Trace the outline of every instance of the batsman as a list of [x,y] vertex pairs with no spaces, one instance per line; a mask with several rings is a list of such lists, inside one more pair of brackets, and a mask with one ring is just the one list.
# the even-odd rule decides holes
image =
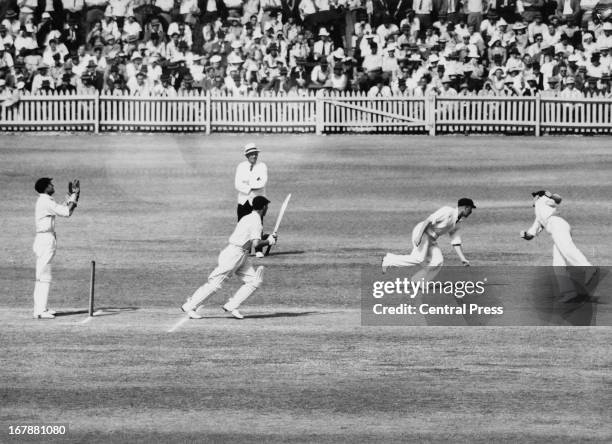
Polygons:
[[192,296],[180,308],[192,319],[199,319],[203,317],[197,313],[198,307],[203,304],[206,299],[221,289],[222,285],[232,274],[236,274],[244,283],[223,307],[226,312],[230,312],[232,316],[238,319],[244,318],[238,309],[243,302],[256,291],[262,283],[264,266],[260,266],[255,269],[252,264],[249,255],[251,248],[271,246],[276,244],[277,236],[274,232],[263,241],[261,237],[263,228],[262,220],[267,211],[270,202],[265,196],[256,196],[253,200],[251,213],[241,218],[229,239],[229,243],[219,254],[217,266],[209,276],[207,282],[196,290]]

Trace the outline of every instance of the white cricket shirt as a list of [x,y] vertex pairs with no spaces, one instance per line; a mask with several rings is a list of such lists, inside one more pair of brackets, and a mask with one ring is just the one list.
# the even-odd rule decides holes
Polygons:
[[557,215],[557,203],[552,199],[545,196],[541,196],[534,204],[535,218],[534,224],[526,232],[534,236],[540,232],[544,228],[545,228],[550,218]]
[[257,239],[257,240],[261,239],[261,235],[263,228],[261,217],[257,212],[254,211],[240,219],[236,226],[235,230],[229,238],[229,244],[245,249],[250,249],[250,245],[251,241]]
[[40,194],[35,207],[35,224],[37,233],[55,233],[55,216],[70,217],[70,212],[68,206],[56,203],[52,197],[47,194]]
[[457,232],[459,228],[457,225],[459,217],[458,208],[446,206],[439,209],[427,218],[427,221],[430,225],[426,232],[430,233],[433,232],[437,237],[448,233],[451,238],[451,244],[456,245],[461,244],[461,238]]

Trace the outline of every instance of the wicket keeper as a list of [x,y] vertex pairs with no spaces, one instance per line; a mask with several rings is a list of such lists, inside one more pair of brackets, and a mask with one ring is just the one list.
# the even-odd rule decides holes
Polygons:
[[68,185],[69,193],[66,204],[57,204],[52,196],[56,192],[51,178],[44,177],[37,180],[34,188],[39,194],[35,209],[35,218],[36,234],[33,246],[33,250],[36,256],[36,279],[33,297],[34,301],[34,308],[33,317],[39,319],[54,319],[55,311],[48,309],[47,304],[50,287],[52,280],[52,268],[51,264],[56,252],[56,244],[55,221],[56,216],[65,217],[70,217],[76,208],[80,193],[80,184],[78,178]]

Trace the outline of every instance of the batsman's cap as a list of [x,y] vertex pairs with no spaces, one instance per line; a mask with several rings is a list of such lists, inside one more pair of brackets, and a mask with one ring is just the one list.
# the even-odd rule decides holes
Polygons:
[[255,196],[252,202],[252,206],[254,210],[260,210],[264,208],[267,204],[271,202],[270,200],[263,196]]
[[248,143],[248,144],[244,146],[244,155],[247,156],[254,153],[259,153],[259,150],[255,143]]
[[37,192],[40,193],[44,193],[47,187],[51,182],[54,179],[46,177],[42,177],[44,178],[39,178],[36,182],[34,187]]
[[458,201],[458,206],[469,206],[473,208],[477,208],[474,203],[472,199],[464,197],[465,198],[460,198]]

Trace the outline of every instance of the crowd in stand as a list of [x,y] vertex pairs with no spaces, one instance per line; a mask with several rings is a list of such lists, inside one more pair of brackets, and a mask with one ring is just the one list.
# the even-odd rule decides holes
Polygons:
[[537,94],[567,98],[591,96],[611,97],[612,49],[612,0],[387,0],[0,0],[0,99],[21,90],[37,94],[58,91],[68,92],[94,89],[112,94],[173,96],[194,90],[235,95],[268,92],[306,95],[314,90],[357,91],[373,96],[439,94],[524,96]]

